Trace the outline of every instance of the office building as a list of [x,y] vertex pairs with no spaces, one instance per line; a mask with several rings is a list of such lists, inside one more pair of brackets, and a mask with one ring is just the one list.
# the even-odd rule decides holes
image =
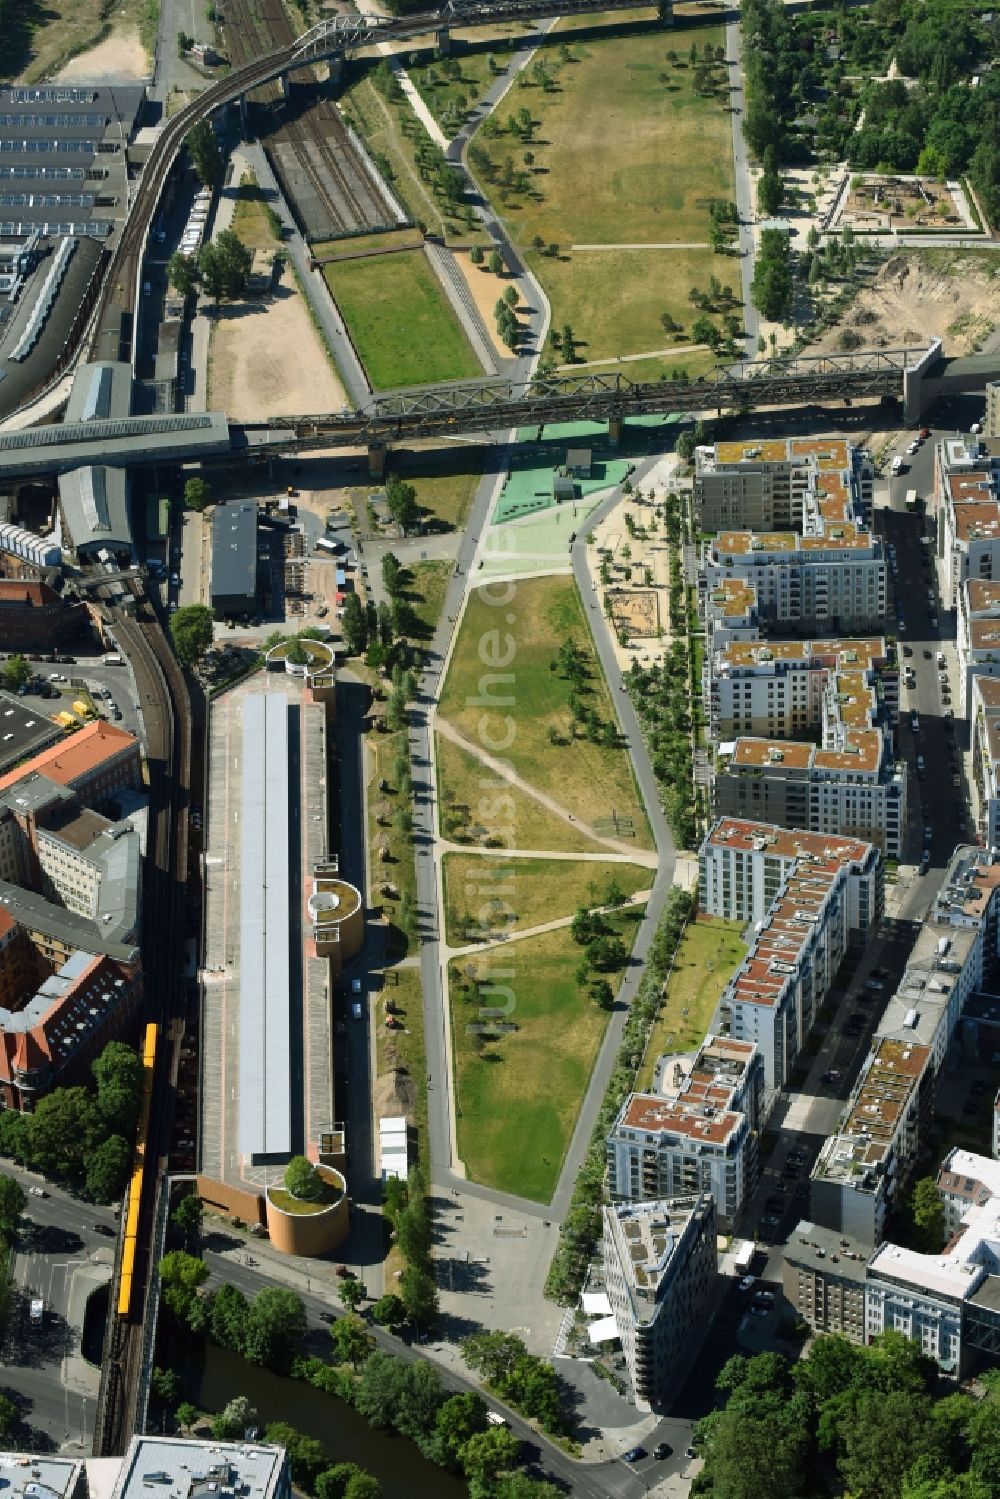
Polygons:
[[708,1035],[693,1060],[668,1061],[662,1094],[632,1094],[624,1103],[607,1138],[608,1182],[611,1201],[637,1201],[696,1193],[711,1193],[721,1227],[730,1230],[758,1178],[757,1147],[764,1083],[762,1058],[753,1044]]
[[798,1317],[817,1333],[838,1334],[859,1345],[864,1340],[866,1262],[871,1252],[870,1247],[851,1240],[839,1232],[808,1221],[800,1221],[784,1249],[782,1259],[782,1286],[785,1299]]
[[7,653],[50,652],[84,633],[88,622],[86,607],[81,602],[64,600],[48,583],[34,578],[0,578],[0,649]]
[[646,1410],[668,1406],[708,1326],[707,1314],[717,1274],[715,1205],[708,1193],[655,1201],[604,1207],[604,1271],[607,1290],[638,1408]]
[[133,735],[104,720],[97,720],[68,737],[62,735],[59,740],[0,778],[0,794],[36,775],[77,793],[84,805],[97,808],[122,789],[140,790],[142,785],[139,741]]

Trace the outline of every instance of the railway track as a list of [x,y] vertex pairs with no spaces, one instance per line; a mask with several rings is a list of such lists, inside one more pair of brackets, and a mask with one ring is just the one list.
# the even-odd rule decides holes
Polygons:
[[[286,144],[305,176],[329,224],[309,224],[305,209],[297,203],[299,219],[312,238],[330,237],[360,229],[387,227],[395,221],[358,158],[356,149],[333,103],[321,97],[313,102],[301,114],[289,115],[279,86],[271,84],[258,91],[274,122],[267,133],[269,155],[277,156],[276,147]],[[227,45],[233,64],[241,67],[260,54],[292,46],[296,37],[280,0],[229,0],[226,16]],[[287,182],[289,174],[278,155],[277,168]],[[357,163],[352,173],[344,163]]]
[[171,1073],[170,1022],[183,1018],[184,994],[182,967],[184,899],[188,852],[187,807],[190,784],[192,722],[187,689],[179,666],[155,617],[138,621],[120,614],[114,621],[116,639],[133,672],[144,724],[150,811],[149,840],[144,868],[143,949],[146,1018],[160,1026],[161,1044],[158,1048],[147,1134],[147,1175],[141,1201],[131,1305],[127,1317],[116,1316],[116,1296],[112,1296],[95,1440],[95,1456],[124,1452],[135,1426],[136,1404],[140,1390],[147,1297],[155,1270],[152,1253],[158,1194],[167,1169],[174,1100]]

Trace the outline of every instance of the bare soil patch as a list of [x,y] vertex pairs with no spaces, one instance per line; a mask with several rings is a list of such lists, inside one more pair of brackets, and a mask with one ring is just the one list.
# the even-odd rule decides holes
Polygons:
[[268,298],[221,310],[213,329],[209,373],[209,401],[212,408],[226,410],[234,419],[250,421],[273,415],[290,415],[307,411],[330,411],[347,404],[346,394],[331,365],[287,265],[283,268],[276,291]]
[[937,249],[893,254],[882,267],[871,286],[863,288],[845,314],[841,324],[828,330],[814,347],[816,352],[831,352],[840,349],[840,334],[846,327],[859,334],[865,347],[898,347],[904,344],[921,344],[936,336],[943,340],[945,354],[962,355],[978,349],[1000,320],[1000,261],[984,252],[964,252]]
[[512,284],[509,277],[493,275],[485,266],[477,266],[472,263],[468,251],[454,251],[454,258],[464,277],[496,351],[503,358],[511,358],[511,352],[497,334],[494,312],[496,303],[502,295],[507,285]]
[[120,82],[140,81],[150,73],[150,64],[148,56],[141,42],[138,27],[129,27],[107,37],[96,45],[72,58],[56,75],[57,82],[73,82],[79,79],[94,83],[109,80]]

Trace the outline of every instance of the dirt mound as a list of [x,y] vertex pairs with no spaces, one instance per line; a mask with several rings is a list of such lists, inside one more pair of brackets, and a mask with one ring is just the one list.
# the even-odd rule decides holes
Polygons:
[[373,1095],[375,1118],[390,1117],[404,1115],[412,1124],[416,1098],[416,1087],[411,1076],[403,1068],[395,1068],[389,1072],[381,1074],[375,1081]]
[[941,249],[892,254],[881,268],[871,286],[862,289],[837,326],[827,331],[816,346],[819,353],[842,349],[841,336],[846,328],[859,336],[864,347],[898,347],[903,344],[924,344],[934,337],[942,338],[946,355],[966,354],[980,348],[997,324],[1000,313],[997,282],[1000,272],[996,259],[977,252],[964,254]]

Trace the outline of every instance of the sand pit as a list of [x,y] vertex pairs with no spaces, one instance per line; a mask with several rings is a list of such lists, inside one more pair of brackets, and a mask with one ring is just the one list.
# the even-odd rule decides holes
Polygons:
[[97,83],[109,81],[122,83],[142,80],[150,74],[150,61],[142,45],[137,28],[129,28],[106,38],[94,47],[72,58],[57,74],[56,81],[61,82],[83,81]]
[[495,275],[482,266],[473,266],[467,251],[454,251],[454,258],[464,277],[495,349],[501,358],[508,359],[512,357],[511,351],[497,334],[494,308],[507,286],[513,284],[521,294],[522,289],[519,282],[508,277]]
[[276,292],[269,297],[221,308],[212,333],[208,400],[210,408],[225,410],[234,420],[260,421],[269,416],[333,411],[349,404],[312,324],[289,267],[284,266]]
[[839,350],[842,328],[855,329],[866,348],[898,347],[904,344],[924,345],[933,336],[941,337],[946,355],[964,355],[976,350],[1000,320],[1000,263],[987,252],[964,253],[943,249],[892,254],[880,269],[872,285],[862,289],[836,326],[827,331],[807,352],[827,352]]

